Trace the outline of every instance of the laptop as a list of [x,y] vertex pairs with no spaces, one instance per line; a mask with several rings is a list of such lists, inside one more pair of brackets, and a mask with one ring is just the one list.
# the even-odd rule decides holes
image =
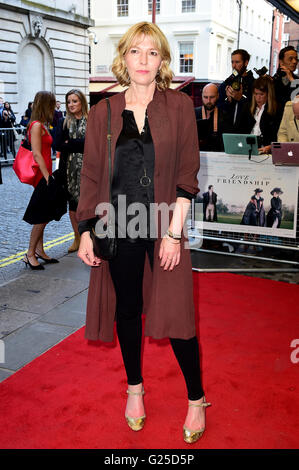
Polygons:
[[242,134],[225,134],[224,132],[223,137],[224,149],[225,153],[235,155],[247,155],[251,158],[251,155],[259,155],[258,148],[258,139],[256,135]]
[[281,143],[277,142],[273,142],[271,146],[272,150],[272,161],[274,165],[299,166],[299,142],[285,142]]

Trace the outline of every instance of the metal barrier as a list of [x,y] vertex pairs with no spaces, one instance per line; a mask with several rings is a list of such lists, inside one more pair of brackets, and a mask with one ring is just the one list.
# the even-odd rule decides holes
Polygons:
[[0,158],[2,163],[6,161],[11,162],[15,157],[20,145],[23,138],[26,132],[26,128],[22,126],[18,126],[13,128],[0,128]]

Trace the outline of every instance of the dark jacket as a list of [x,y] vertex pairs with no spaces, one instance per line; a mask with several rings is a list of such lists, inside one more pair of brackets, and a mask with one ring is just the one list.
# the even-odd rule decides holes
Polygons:
[[[210,201],[210,194],[208,190],[207,192],[203,193],[203,197],[202,195],[203,201],[203,220],[206,221],[206,210]],[[214,206],[214,217],[213,221],[217,221],[218,220],[217,215],[217,205],[216,207],[217,201],[217,194],[214,192],[212,192],[212,201],[211,201]]]
[[277,228],[279,228],[281,224],[282,216],[282,200],[278,197],[272,197],[271,200],[271,208],[268,213],[267,216],[267,227],[272,227],[274,222],[275,222],[276,218],[278,218],[278,223]]
[[[273,142],[277,141],[277,135],[280,123],[280,112],[273,115],[268,114],[267,109],[268,107],[266,103],[260,122],[261,135],[259,139],[259,146],[268,146]],[[250,111],[250,103],[246,103],[244,106],[238,122],[236,125],[236,129],[237,133],[244,134],[250,134],[256,122]]]
[[71,153],[82,153],[83,155],[84,149],[84,145],[85,139],[71,139],[69,135],[69,131],[67,127],[68,126],[64,126],[64,116],[58,120],[56,131],[56,136],[55,145],[56,151],[60,152],[59,166],[59,170],[62,178],[66,183],[67,175],[66,177],[68,155]]
[[[169,89],[162,92],[157,90],[147,108],[148,120],[155,150],[154,190],[156,204],[165,203],[169,206],[175,202],[177,186],[195,195],[198,191],[199,150],[193,101],[184,93]],[[161,221],[158,221],[158,239],[155,244],[153,272],[147,258],[146,262],[143,281],[145,324],[145,335],[158,339],[166,337],[188,339],[196,336],[193,296],[192,266],[189,250],[184,247],[186,239],[183,234],[181,246],[181,261],[172,272],[161,270],[158,256],[162,237],[161,228]],[[90,109],[88,118],[86,134],[79,203],[76,214],[78,222],[95,217],[96,206],[100,203],[109,201],[107,133],[107,107],[104,99]],[[100,267],[91,268],[91,273],[88,297],[85,335],[89,340],[113,341],[116,300],[115,292],[107,261],[102,261]],[[110,97],[112,138],[111,143],[112,166],[113,168],[116,144],[123,126],[122,113],[126,105],[124,91]]]
[[[275,90],[276,101],[280,103],[282,112],[285,104],[292,99],[291,96],[293,91],[298,88],[298,84],[294,87],[295,83],[288,80],[285,73],[280,70],[280,67],[273,77],[273,81]],[[294,80],[298,80],[299,76],[293,73]]]
[[246,76],[242,77],[243,96],[239,102],[234,100],[233,99],[230,103],[227,99],[226,92],[226,87],[231,85],[232,81],[232,76],[228,77],[219,87],[219,94],[218,107],[224,110],[228,116],[229,122],[229,126],[234,130],[235,125],[234,124],[235,112],[236,116],[235,123],[237,123],[241,114],[243,107],[245,103],[251,102],[253,89],[252,91],[254,80],[255,80],[252,72],[248,71]]
[[251,199],[247,205],[241,221],[241,225],[262,226],[263,228],[266,224],[266,219],[264,207],[264,200],[263,198],[257,199],[254,194]]
[[209,119],[202,119],[202,112],[203,106],[200,107],[195,108],[198,136],[200,150],[205,151],[220,152],[224,151],[224,147],[223,143],[222,134],[232,132],[232,130],[229,124],[229,119],[226,112],[222,109],[218,109],[218,129],[216,134],[214,131],[214,110]]

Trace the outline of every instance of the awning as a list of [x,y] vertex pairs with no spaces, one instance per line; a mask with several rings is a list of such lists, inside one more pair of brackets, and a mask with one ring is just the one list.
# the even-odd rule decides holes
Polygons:
[[267,0],[283,13],[296,22],[299,23],[299,0]]
[[[127,88],[120,85],[114,81],[109,82],[106,78],[104,82],[99,79],[99,81],[95,78],[91,78],[89,85],[89,93],[118,93],[123,91]],[[183,88],[191,82],[194,81],[194,77],[175,77],[171,83],[170,88],[174,89],[179,90]]]

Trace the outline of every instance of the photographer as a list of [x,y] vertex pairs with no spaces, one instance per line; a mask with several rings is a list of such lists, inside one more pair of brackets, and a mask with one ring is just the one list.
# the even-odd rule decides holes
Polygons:
[[[277,71],[273,78],[275,88],[275,92],[277,99],[280,103],[283,106],[292,99],[291,95],[296,88],[294,81],[299,79],[299,76],[294,73],[296,70],[298,63],[298,56],[297,52],[293,46],[287,46],[280,51],[279,56],[279,66]],[[299,84],[298,81],[297,88]]]
[[254,81],[254,77],[251,71],[247,71],[247,67],[250,59],[250,55],[246,50],[238,49],[233,52],[231,56],[231,60],[233,71],[232,75],[227,78],[220,86],[219,91],[219,107],[226,111],[229,117],[229,123],[231,128],[234,128],[239,118],[244,103],[251,101],[252,95],[252,86]]

